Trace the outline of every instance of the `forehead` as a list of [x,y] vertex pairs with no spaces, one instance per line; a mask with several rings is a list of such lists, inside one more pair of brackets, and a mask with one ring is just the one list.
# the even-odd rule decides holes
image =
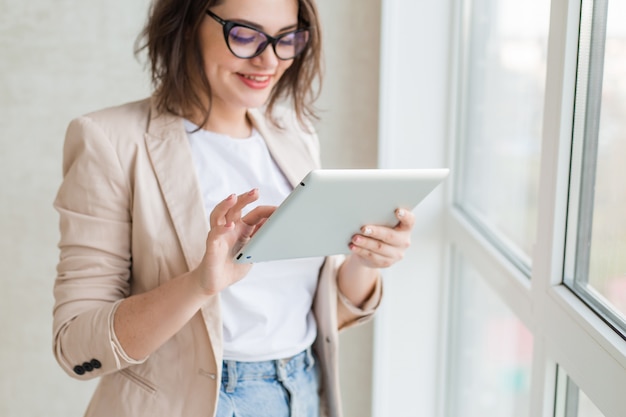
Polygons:
[[225,0],[217,6],[211,9],[217,14],[224,19],[245,21],[269,32],[278,31],[288,27],[295,26],[298,22],[298,0]]

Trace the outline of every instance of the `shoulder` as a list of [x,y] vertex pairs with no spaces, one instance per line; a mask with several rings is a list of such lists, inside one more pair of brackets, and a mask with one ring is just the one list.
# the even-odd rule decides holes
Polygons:
[[145,99],[99,110],[85,114],[72,120],[67,128],[65,142],[66,149],[88,147],[110,147],[120,152],[127,152],[129,147],[136,148],[138,144],[142,143],[151,117],[151,98]]
[[76,123],[88,125],[101,131],[105,136],[114,137],[121,135],[128,137],[138,133],[141,134],[145,132],[150,117],[151,109],[151,99],[147,98],[142,100],[111,107],[88,113],[72,121],[72,123]]
[[151,109],[151,98],[137,101],[88,113],[74,119],[70,122],[66,132],[63,151],[64,173],[79,159],[84,160],[117,160],[121,165],[130,164],[144,140],[145,133],[150,119]]

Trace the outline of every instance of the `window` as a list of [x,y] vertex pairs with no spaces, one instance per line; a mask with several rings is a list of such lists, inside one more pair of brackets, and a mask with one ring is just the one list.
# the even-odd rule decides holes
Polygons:
[[549,2],[541,0],[518,1],[512,0],[477,0],[465,2],[464,19],[467,23],[464,33],[462,66],[464,75],[461,81],[458,134],[461,140],[458,153],[456,202],[465,215],[509,257],[529,274],[536,229],[539,170],[549,22]]
[[611,325],[626,336],[626,214],[626,165],[623,160],[626,155],[626,79],[626,28],[621,17],[626,15],[626,0],[604,1],[584,1],[581,16],[581,43],[579,48],[577,89],[575,111],[573,152],[569,207],[567,251],[565,276],[567,285],[606,320]]
[[[520,4],[511,1],[461,0],[457,3],[460,27],[457,39],[460,68],[453,97],[457,113],[453,138],[456,150],[452,164],[456,172],[450,221],[451,273],[448,295],[449,315],[442,408],[444,417],[484,416],[620,417],[626,408],[622,387],[626,378],[626,239],[626,58],[625,0],[535,1]],[[501,392],[508,384],[492,373],[501,365],[500,355],[489,355],[488,331],[498,319],[509,323],[498,330],[502,342],[511,341],[512,363],[531,382],[524,390]],[[532,366],[528,361],[520,351],[532,351]],[[489,401],[498,390],[497,400]]]
[[557,384],[557,390],[555,417],[606,417],[602,413],[576,384],[572,379],[567,376],[563,369],[559,369],[559,378]]
[[446,414],[450,416],[479,417],[490,415],[501,417],[528,417],[530,402],[530,389],[533,341],[532,335],[524,325],[488,285],[468,260],[459,254],[454,259],[454,280],[452,300],[451,331],[449,342],[449,368],[452,372],[447,385],[446,402],[451,405]]
[[[439,2],[383,2],[382,82],[381,93],[381,166],[387,168],[450,166],[454,175],[448,179],[440,205],[419,206],[414,249],[386,281],[386,306],[377,319],[377,344],[385,346],[376,367],[375,416],[496,417],[624,417],[626,408],[626,213],[626,24],[626,0],[533,0],[521,3],[508,0],[443,0]],[[435,356],[437,368],[433,379],[429,367]],[[448,87],[448,103],[439,101]],[[444,136],[446,150],[436,147]],[[394,368],[394,359],[400,356],[402,365]],[[437,74],[450,74],[443,83]],[[430,344],[433,339],[441,340],[434,348]]]

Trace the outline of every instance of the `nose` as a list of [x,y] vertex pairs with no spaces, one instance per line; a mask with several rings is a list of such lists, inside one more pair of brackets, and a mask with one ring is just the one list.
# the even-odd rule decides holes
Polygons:
[[254,63],[265,68],[274,68],[279,64],[279,59],[276,55],[273,47],[270,42],[261,54],[253,58]]

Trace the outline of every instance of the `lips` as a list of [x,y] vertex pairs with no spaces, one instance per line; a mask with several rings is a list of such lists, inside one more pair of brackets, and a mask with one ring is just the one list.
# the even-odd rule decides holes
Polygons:
[[252,75],[240,74],[245,78],[253,81],[260,82],[265,82],[271,76],[267,75]]
[[262,89],[266,88],[270,85],[272,77],[271,75],[263,74],[247,74],[237,73],[237,75],[244,84],[251,88],[256,89]]

